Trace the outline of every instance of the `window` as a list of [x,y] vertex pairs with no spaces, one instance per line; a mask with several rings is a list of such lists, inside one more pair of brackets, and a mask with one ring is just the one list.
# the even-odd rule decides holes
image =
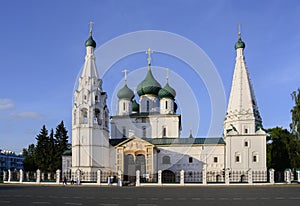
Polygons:
[[217,163],[218,161],[218,157],[214,157],[214,163]]
[[238,155],[236,156],[235,157],[235,162],[240,162],[240,156]]
[[86,101],[87,100],[87,96],[85,94],[84,96],[84,100]]
[[98,102],[98,96],[96,95],[95,97],[95,101]]
[[171,164],[170,159],[170,157],[168,156],[163,156],[162,160],[162,164]]
[[81,110],[81,123],[86,124],[88,123],[88,110],[84,108],[84,109]]
[[193,163],[193,158],[191,157],[189,157],[189,163]]
[[249,142],[247,141],[245,141],[244,144],[245,147],[248,147],[249,146]]
[[257,162],[257,156],[255,154],[253,157],[253,162]]
[[126,137],[126,129],[127,128],[123,127],[123,132],[122,130],[123,137]]
[[165,109],[168,109],[168,103],[169,102],[165,101]]
[[146,103],[146,111],[149,112],[150,108],[149,104],[150,104],[148,100]]
[[166,129],[166,128],[167,127],[163,126],[162,131],[162,136],[165,137],[167,136],[166,132],[167,134]]
[[144,125],[142,128],[142,137],[145,138],[146,138],[146,127]]
[[126,109],[126,105],[124,101],[123,103],[123,111],[127,110]]
[[246,127],[244,131],[245,131],[245,135],[246,134],[248,133],[248,129]]

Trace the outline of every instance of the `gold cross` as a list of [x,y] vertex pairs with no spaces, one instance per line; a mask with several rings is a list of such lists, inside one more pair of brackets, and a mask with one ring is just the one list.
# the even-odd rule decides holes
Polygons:
[[241,38],[241,25],[242,24],[238,23],[238,37]]
[[90,35],[92,35],[92,27],[94,23],[95,22],[90,21],[88,24],[90,25]]
[[127,78],[127,74],[128,70],[126,69],[122,70],[123,73],[124,71],[124,78],[126,84]]
[[169,72],[169,68],[166,68],[166,81],[168,84],[168,78]]
[[148,59],[148,66],[152,65],[151,64],[151,54],[153,53],[153,49],[152,51],[149,47],[147,51],[146,52],[146,53],[148,56],[147,61]]

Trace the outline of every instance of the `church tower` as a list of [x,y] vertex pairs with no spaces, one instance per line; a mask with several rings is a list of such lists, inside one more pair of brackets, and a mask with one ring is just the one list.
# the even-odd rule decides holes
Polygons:
[[236,55],[236,60],[228,106],[224,124],[224,138],[226,142],[226,167],[232,170],[246,171],[250,168],[253,170],[262,171],[266,170],[266,134],[262,129],[262,120],[259,112],[250,77],[246,64],[244,54],[245,44],[242,40],[240,30],[238,33],[238,40],[235,45]]
[[109,150],[108,117],[108,109],[106,103],[107,96],[105,92],[102,91],[102,81],[99,76],[96,66],[94,52],[96,44],[92,36],[92,22],[90,25],[90,35],[85,43],[86,51],[85,61],[80,78],[79,79],[78,86],[74,94],[74,100],[72,112],[72,171],[80,170],[83,172],[94,172],[103,167],[109,167]]

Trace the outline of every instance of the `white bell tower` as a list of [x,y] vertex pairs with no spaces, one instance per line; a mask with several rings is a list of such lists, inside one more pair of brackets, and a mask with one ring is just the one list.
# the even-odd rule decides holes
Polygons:
[[245,171],[250,169],[258,171],[266,171],[266,134],[262,129],[262,120],[258,108],[253,88],[248,70],[246,66],[244,54],[245,43],[241,40],[241,34],[239,28],[238,36],[238,40],[235,45],[236,53],[236,61],[227,111],[224,123],[224,138],[226,142],[226,167],[233,170]]
[[72,172],[79,170],[86,172],[94,172],[103,167],[109,167],[109,129],[108,124],[109,112],[106,103],[107,96],[105,92],[102,91],[102,81],[99,77],[95,62],[94,49],[95,51],[96,44],[92,36],[92,24],[90,21],[90,35],[88,39],[85,43],[86,49],[85,63],[78,83],[78,87],[74,94],[74,100],[72,112]]

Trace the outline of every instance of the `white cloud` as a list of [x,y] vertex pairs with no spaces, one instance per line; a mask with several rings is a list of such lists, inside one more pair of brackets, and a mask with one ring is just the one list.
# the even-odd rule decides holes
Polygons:
[[14,108],[15,106],[12,100],[10,99],[4,98],[0,98],[0,111],[3,110],[9,110]]
[[44,116],[42,114],[35,112],[18,112],[20,113],[15,113],[11,115],[12,118],[17,119],[22,119],[20,120],[27,119],[40,119]]

